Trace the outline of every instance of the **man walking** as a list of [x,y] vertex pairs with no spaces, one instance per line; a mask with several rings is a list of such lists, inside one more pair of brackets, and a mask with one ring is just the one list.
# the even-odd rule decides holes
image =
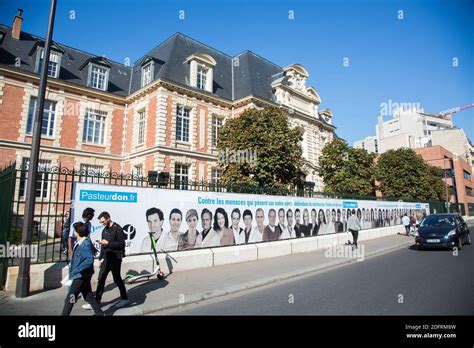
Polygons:
[[359,232],[362,228],[361,224],[355,213],[355,211],[354,210],[352,214],[349,218],[347,222],[347,226],[353,237],[352,251],[353,250],[358,248],[357,241]]
[[[129,304],[128,296],[121,274],[121,267],[122,259],[125,255],[125,235],[121,226],[111,220],[109,213],[104,211],[98,217],[99,223],[103,225],[102,238],[99,243],[101,247],[99,258],[102,262],[100,268],[98,279],[98,283],[95,297],[98,303],[100,304],[104,290],[107,277],[110,271],[112,273],[114,282],[120,290],[121,300],[116,304],[115,308],[121,308]],[[83,305],[83,309],[90,309],[91,305]]]
[[410,219],[407,215],[407,213],[406,212],[402,218],[402,224],[404,225],[406,232],[406,236],[409,236],[410,230]]

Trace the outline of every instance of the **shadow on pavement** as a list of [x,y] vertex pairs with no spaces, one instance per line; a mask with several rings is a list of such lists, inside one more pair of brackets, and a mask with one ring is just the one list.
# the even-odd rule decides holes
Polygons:
[[[126,282],[125,284],[127,288],[128,296],[131,303],[127,306],[123,308],[126,308],[142,305],[146,300],[148,294],[155,291],[165,287],[170,283],[165,279],[159,279],[155,277],[148,280],[141,281],[134,283],[132,288]],[[112,306],[103,312],[107,315],[112,315],[119,309],[114,306]],[[118,302],[121,298],[119,296],[108,302],[102,302],[102,307],[103,307],[109,304]],[[115,283],[106,285],[104,293],[105,292],[112,290],[116,287]]]

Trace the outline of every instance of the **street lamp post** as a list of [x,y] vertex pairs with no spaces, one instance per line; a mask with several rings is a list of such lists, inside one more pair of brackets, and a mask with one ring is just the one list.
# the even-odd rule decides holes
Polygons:
[[[43,118],[46,87],[50,54],[50,49],[52,38],[57,0],[51,0],[49,18],[46,38],[44,50],[44,56],[39,85],[37,106],[34,117],[34,122],[32,136],[31,152],[29,164],[24,220],[22,232],[22,245],[31,249],[32,233],[34,222],[35,205],[39,155],[41,136],[41,127]],[[30,270],[31,260],[29,256],[20,258],[18,275],[15,293],[16,297],[23,298],[29,296],[30,278]]]
[[[449,196],[448,185],[446,172],[446,168],[444,168],[444,177],[445,181],[446,197],[446,201],[445,205],[446,205],[447,212],[449,212]],[[451,171],[451,166],[449,160],[450,159],[444,158],[444,161],[445,163],[447,159],[449,164],[449,168]]]

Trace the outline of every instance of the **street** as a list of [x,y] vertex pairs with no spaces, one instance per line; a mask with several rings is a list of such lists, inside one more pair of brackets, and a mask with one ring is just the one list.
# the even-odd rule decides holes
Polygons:
[[[273,285],[202,303],[160,313],[161,314],[196,315],[474,315],[474,280],[472,268],[474,264],[474,247],[465,245],[457,257],[449,250],[425,250],[419,251],[412,247],[407,247],[359,262],[352,263],[332,270],[277,283]],[[470,231],[474,230],[473,223],[469,223]]]
[[[414,238],[401,235],[394,235],[360,242],[360,251],[364,250],[362,262],[353,257],[333,257],[326,255],[326,249],[259,260],[173,273],[162,280],[154,279],[127,285],[131,304],[121,310],[113,306],[119,299],[119,293],[111,276],[107,281],[102,305],[107,315],[321,315],[384,315],[462,315],[474,313],[474,279],[471,268],[474,263],[474,247],[465,245],[456,257],[451,250],[427,250],[419,251],[413,248]],[[36,292],[24,300],[4,293],[0,297],[0,315],[59,315],[67,292],[65,287]],[[72,315],[91,315],[90,311],[81,308],[84,303],[81,298],[78,305],[74,306]],[[474,231],[474,224],[470,223],[470,231]],[[344,250],[350,250],[349,246],[340,246]]]

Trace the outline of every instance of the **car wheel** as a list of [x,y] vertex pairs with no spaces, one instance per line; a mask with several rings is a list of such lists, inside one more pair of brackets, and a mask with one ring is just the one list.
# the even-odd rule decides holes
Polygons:
[[458,238],[457,247],[458,250],[462,250],[463,245],[461,236],[459,234]]
[[467,242],[464,244],[468,245],[471,245],[471,237],[469,232],[467,235]]

